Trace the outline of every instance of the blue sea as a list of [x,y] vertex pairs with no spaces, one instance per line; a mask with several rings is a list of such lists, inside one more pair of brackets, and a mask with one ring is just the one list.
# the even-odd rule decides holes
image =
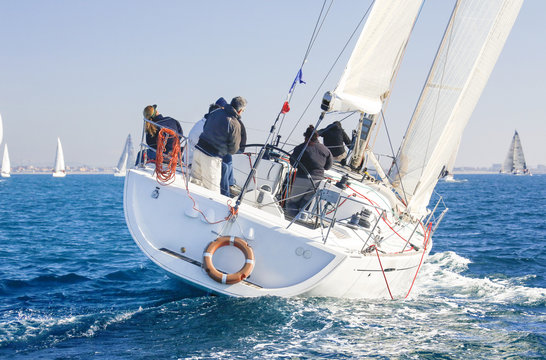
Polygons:
[[434,244],[431,255],[423,266],[410,298],[403,300],[380,300],[372,301],[326,298],[266,298],[238,299],[208,296],[172,279],[145,257],[133,241],[125,224],[122,201],[124,179],[108,175],[69,175],[65,178],[53,178],[48,175],[16,175],[0,181],[0,359],[395,359],[546,359],[546,176],[521,177],[497,175],[456,175],[465,182],[438,184],[437,189],[450,209],[433,238]]

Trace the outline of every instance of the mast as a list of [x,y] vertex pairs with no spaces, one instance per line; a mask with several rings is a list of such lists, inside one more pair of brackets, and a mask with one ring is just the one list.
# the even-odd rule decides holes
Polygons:
[[458,0],[454,8],[451,18],[399,151],[389,173],[390,178],[398,193],[406,198],[409,212],[415,215],[425,214],[433,190],[438,180],[447,167],[450,159],[456,151],[465,127],[484,88],[522,5],[523,0]]

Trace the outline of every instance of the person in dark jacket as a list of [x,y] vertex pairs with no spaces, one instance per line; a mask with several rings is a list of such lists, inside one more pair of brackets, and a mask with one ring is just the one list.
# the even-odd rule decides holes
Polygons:
[[204,115],[202,119],[195,123],[188,134],[187,139],[187,152],[185,160],[191,166],[193,159],[193,154],[195,147],[199,140],[200,135],[203,131],[204,125],[210,113],[218,109],[226,106],[227,104],[226,100],[222,96],[214,103],[209,105],[208,112]]
[[[146,143],[151,149],[146,150],[146,155],[147,159],[141,159],[141,154],[136,158],[142,161],[155,160],[157,147],[158,136],[162,127],[168,128],[173,130],[178,134],[179,138],[183,135],[183,130],[178,120],[161,115],[157,110],[157,105],[149,105],[144,108],[143,113],[144,118],[149,121],[145,122]],[[165,152],[168,153],[172,150],[174,139],[169,139],[166,145]],[[158,127],[154,124],[160,125]]]
[[[233,165],[232,154],[226,154],[222,159],[221,191],[223,195],[230,197],[233,195],[238,195],[240,192],[240,187],[236,185],[236,183],[233,172]],[[246,129],[240,117],[238,118],[241,131],[240,135],[241,137],[239,149],[236,153],[243,153],[246,146],[247,140]]]
[[339,121],[335,121],[327,127],[318,131],[319,136],[323,137],[323,141],[325,146],[331,151],[334,161],[342,162],[346,159],[347,155],[344,144],[348,146],[351,144],[351,140],[346,133],[342,127],[341,123]]
[[[329,149],[318,141],[318,134],[312,125],[309,126],[304,134],[305,141],[301,144],[295,147],[290,157],[290,162],[293,166],[297,165],[298,169],[294,183],[293,182],[290,198],[287,202],[286,207],[287,214],[292,217],[296,216],[300,210],[312,197],[316,186],[324,177],[324,171],[330,169],[333,163],[333,157]],[[296,162],[302,154],[299,163]],[[307,171],[302,170],[301,164]],[[309,173],[311,179],[308,178],[307,172]]]
[[222,169],[222,158],[228,154],[234,154],[239,150],[241,139],[241,134],[240,117],[246,106],[246,100],[241,97],[234,97],[230,104],[209,114],[209,116],[205,123],[197,144],[195,148],[192,169],[192,182],[212,190],[218,191],[220,188]]

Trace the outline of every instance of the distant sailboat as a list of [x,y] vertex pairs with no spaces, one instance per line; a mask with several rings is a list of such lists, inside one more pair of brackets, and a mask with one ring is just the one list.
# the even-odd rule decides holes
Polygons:
[[517,175],[531,175],[527,167],[524,156],[519,135],[517,131],[515,131],[508,153],[502,167],[501,173]]
[[462,139],[459,139],[459,143],[457,145],[456,149],[452,154],[447,164],[447,166],[442,176],[443,176],[443,180],[446,182],[452,183],[465,182],[468,180],[464,179],[455,179],[454,176],[454,166],[460,145],[460,140]]
[[10,177],[11,167],[9,156],[8,147],[5,143],[3,157],[0,175],[5,178]]
[[127,138],[121,155],[116,168],[114,170],[114,176],[123,177],[126,175],[127,169],[131,167],[134,163],[134,152],[130,133]]
[[54,169],[53,173],[53,177],[65,177],[66,175],[64,156],[60,139],[58,137],[57,141],[57,145],[55,161]]

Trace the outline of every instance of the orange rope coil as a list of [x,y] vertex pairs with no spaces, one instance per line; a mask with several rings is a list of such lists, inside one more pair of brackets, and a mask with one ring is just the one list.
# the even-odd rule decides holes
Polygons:
[[[156,166],[155,170],[157,181],[161,184],[166,185],[172,183],[175,177],[177,164],[180,157],[180,140],[175,131],[167,128],[162,128],[158,135],[156,158],[155,162]],[[171,139],[173,139],[173,144],[172,149],[166,156],[167,163],[164,163],[164,153],[167,143]]]

